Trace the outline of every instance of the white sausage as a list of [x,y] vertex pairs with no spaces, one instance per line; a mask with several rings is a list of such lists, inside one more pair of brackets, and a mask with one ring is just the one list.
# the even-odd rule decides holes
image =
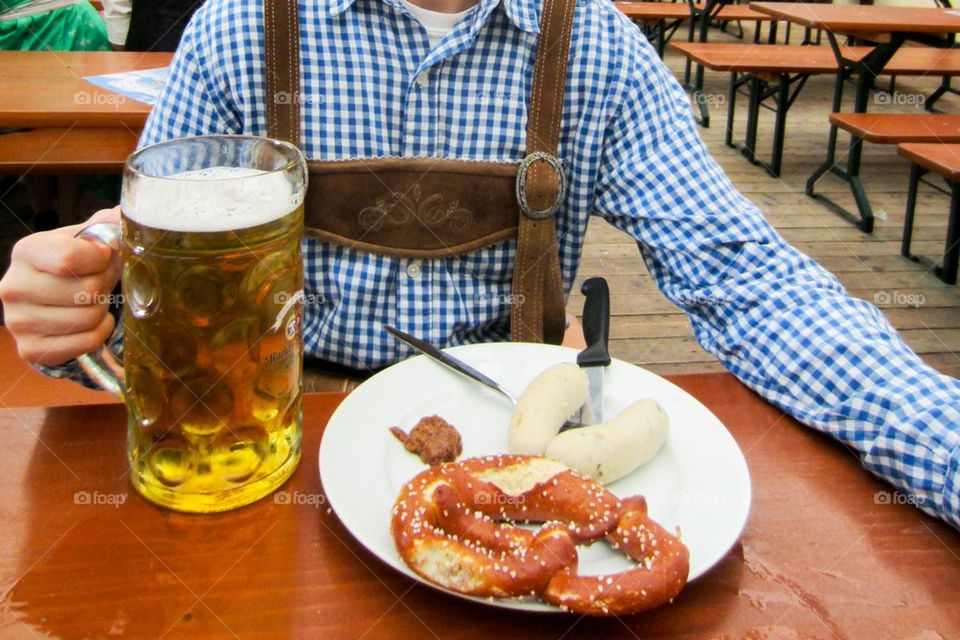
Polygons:
[[513,412],[508,432],[508,451],[514,454],[543,455],[548,445],[557,435],[565,420],[586,401],[588,394],[588,382],[586,374],[576,364],[565,363],[552,366],[541,373],[524,389]]
[[662,406],[654,400],[647,399],[635,402],[611,420],[601,424],[568,430],[556,436],[546,449],[545,456],[567,465],[579,473],[605,484],[612,482],[628,474],[654,457],[665,442],[669,428],[669,420]]

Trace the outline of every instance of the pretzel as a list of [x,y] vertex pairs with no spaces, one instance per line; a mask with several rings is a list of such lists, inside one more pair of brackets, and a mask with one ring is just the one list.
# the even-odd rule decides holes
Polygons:
[[613,575],[581,576],[567,567],[556,573],[542,594],[544,600],[561,608],[588,615],[620,615],[638,613],[655,607],[673,598],[685,585],[689,569],[689,552],[679,539],[647,516],[646,503],[642,496],[625,499],[622,514],[616,526],[606,537],[613,548],[620,549],[639,563],[637,567]]
[[[648,517],[645,500],[640,496],[620,500],[600,484],[580,476],[559,463],[545,458],[519,455],[504,455],[470,459],[429,468],[405,484],[393,508],[391,529],[398,552],[409,567],[426,580],[455,591],[476,596],[505,598],[536,595],[565,610],[590,615],[628,614],[650,609],[673,599],[687,581],[689,555],[680,540]],[[578,576],[576,544],[590,544],[603,538],[639,563],[635,568],[607,576]],[[535,532],[516,526],[519,521],[547,523]]]
[[574,543],[562,526],[547,526],[535,534],[510,524],[496,523],[473,508],[477,503],[464,502],[462,489],[470,490],[464,474],[457,473],[460,462],[431,467],[418,475],[404,487],[394,507],[391,528],[398,551],[414,572],[433,583],[466,594],[490,597],[517,597],[536,594],[542,591],[556,572],[564,567],[576,566],[577,555]]

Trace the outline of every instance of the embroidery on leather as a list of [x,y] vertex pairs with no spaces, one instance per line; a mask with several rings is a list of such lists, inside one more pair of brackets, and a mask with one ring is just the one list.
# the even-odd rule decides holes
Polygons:
[[431,228],[446,224],[454,231],[462,231],[473,224],[473,212],[460,206],[457,198],[445,204],[444,194],[438,193],[425,197],[419,185],[414,185],[408,194],[392,192],[388,198],[379,198],[374,205],[366,207],[359,212],[359,220],[361,227],[368,231],[378,231],[386,224],[397,226],[405,225],[415,220]]

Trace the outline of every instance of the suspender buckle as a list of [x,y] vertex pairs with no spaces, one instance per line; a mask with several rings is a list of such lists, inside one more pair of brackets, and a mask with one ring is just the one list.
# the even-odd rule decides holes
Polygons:
[[[538,151],[529,154],[521,161],[516,179],[516,195],[519,206],[524,215],[532,219],[545,219],[551,217],[557,212],[565,198],[567,186],[565,174],[560,160],[554,154]],[[528,181],[528,173],[536,162],[540,166],[549,167],[553,172],[545,172],[538,170]],[[539,206],[548,205],[543,208],[534,208],[534,205]]]

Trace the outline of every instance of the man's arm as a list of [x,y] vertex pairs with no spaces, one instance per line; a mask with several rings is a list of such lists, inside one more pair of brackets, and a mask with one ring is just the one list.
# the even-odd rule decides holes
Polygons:
[[830,434],[857,450],[867,469],[912,493],[921,509],[960,527],[960,382],[928,367],[902,340],[879,310],[867,302],[849,297],[836,278],[783,240],[753,204],[736,191],[699,138],[684,92],[660,62],[648,62],[634,74],[631,85],[607,131],[605,155],[596,195],[595,211],[636,239],[649,270],[666,296],[688,314],[698,341],[746,384],[798,420]]

